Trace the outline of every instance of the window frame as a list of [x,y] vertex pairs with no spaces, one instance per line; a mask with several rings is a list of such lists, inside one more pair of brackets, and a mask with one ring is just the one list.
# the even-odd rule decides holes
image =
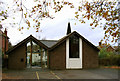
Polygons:
[[79,44],[80,44],[79,40],[80,40],[78,35],[74,34],[70,37],[69,38],[69,58],[80,58],[80,53],[79,55],[80,51],[79,53],[80,50],[80,48]]

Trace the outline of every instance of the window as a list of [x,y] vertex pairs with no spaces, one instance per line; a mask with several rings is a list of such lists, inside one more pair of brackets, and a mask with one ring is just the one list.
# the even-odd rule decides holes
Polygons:
[[69,58],[79,58],[79,37],[78,36],[74,34],[75,35],[72,35],[69,39]]

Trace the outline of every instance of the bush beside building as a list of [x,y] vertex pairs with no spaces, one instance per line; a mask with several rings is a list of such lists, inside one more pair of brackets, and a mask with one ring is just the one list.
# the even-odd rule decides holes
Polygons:
[[102,66],[120,66],[120,54],[117,54],[113,51],[107,51],[106,48],[101,48],[100,52],[99,53],[99,65]]

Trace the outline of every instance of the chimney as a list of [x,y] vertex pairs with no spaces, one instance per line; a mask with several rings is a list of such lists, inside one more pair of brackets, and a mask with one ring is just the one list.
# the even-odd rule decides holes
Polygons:
[[68,22],[67,34],[67,36],[70,32],[71,34],[71,31],[70,22]]
[[4,32],[7,38],[7,30],[6,27]]
[[5,45],[4,50],[4,56],[6,59],[6,52],[8,49],[8,40],[7,33],[7,29],[5,27],[4,34],[5,34],[4,41],[4,47]]

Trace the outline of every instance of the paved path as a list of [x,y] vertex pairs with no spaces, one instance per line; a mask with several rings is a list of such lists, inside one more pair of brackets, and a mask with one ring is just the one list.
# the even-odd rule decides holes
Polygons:
[[2,73],[2,78],[5,79],[56,79],[54,75],[51,74],[49,70],[45,69],[44,70],[42,69],[37,69],[39,68],[35,69],[36,68],[32,69],[20,70],[7,70]]
[[5,79],[118,79],[118,69],[91,69],[75,70],[54,70],[44,69],[36,68],[38,69],[33,68],[35,69],[31,68],[33,69],[18,70],[7,70],[2,73],[2,78]]
[[85,70],[68,70],[62,71],[54,70],[53,72],[62,79],[118,79],[118,70],[114,69],[87,69]]

